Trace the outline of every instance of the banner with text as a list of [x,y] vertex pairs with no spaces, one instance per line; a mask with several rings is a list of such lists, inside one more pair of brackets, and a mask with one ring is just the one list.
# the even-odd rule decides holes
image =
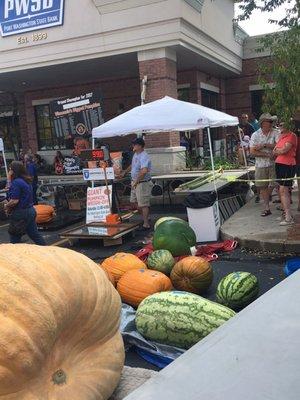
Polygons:
[[50,102],[50,111],[53,122],[55,133],[58,138],[77,137],[90,137],[93,128],[103,124],[102,110],[100,98],[101,97],[100,92],[96,91],[71,98],[60,99]]
[[[98,222],[102,222],[106,220],[106,216],[110,213],[108,195],[106,186],[100,186],[102,187],[90,188],[87,189],[87,196],[86,219],[86,223]],[[112,202],[112,187],[110,184],[108,187],[110,199]]]
[[56,26],[63,25],[64,7],[64,0],[0,0],[0,30],[3,37],[51,27]]

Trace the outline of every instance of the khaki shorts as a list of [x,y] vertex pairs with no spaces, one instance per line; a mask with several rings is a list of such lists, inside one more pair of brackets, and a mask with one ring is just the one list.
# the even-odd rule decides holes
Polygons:
[[276,178],[275,165],[272,166],[259,168],[256,167],[255,172],[255,180],[260,180],[269,179],[272,181],[268,182],[255,182],[255,186],[261,188],[273,187],[276,185],[275,182]]
[[143,182],[139,183],[135,189],[133,187],[131,190],[130,202],[133,203],[137,203],[139,208],[140,207],[149,207],[150,205],[151,192],[153,185],[152,181],[146,181],[148,182]]

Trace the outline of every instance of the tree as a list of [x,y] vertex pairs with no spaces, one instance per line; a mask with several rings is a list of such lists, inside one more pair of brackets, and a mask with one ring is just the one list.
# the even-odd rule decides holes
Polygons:
[[[300,0],[245,0],[240,2],[239,6],[241,13],[239,20],[244,20],[250,18],[254,10],[260,10],[263,12],[271,12],[282,6],[286,7],[285,12],[280,19],[276,20],[269,19],[270,22],[278,26],[279,31],[275,33],[267,35],[259,39],[259,43],[258,52],[268,50],[272,59],[262,59],[259,66],[259,81],[262,85],[265,91],[263,111],[274,111],[290,128],[291,124],[291,119],[295,114],[300,105],[300,28],[299,24],[300,18]],[[273,87],[269,85],[270,81],[274,83]]]

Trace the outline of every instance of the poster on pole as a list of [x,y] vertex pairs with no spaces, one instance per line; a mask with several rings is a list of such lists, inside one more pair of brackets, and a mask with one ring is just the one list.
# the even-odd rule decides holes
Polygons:
[[[106,186],[99,186],[101,187],[89,188],[87,190],[87,196],[86,219],[86,223],[98,222],[102,222],[106,220],[106,216],[111,213],[110,212],[107,189]],[[110,199],[112,202],[112,185],[109,185],[108,187]]]

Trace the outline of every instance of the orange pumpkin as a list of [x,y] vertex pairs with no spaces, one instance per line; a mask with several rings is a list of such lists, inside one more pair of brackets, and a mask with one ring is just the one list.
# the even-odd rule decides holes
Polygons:
[[190,256],[183,259],[176,263],[172,270],[170,277],[174,287],[179,290],[186,291],[194,293],[199,294],[207,290],[211,284],[213,280],[213,271],[208,261],[202,258],[193,256]]
[[34,400],[41,399],[64,400],[84,400],[109,399],[119,381],[124,362],[124,346],[119,330],[121,304],[119,295],[109,282],[104,273],[94,262],[82,254],[55,246],[45,247],[26,244],[1,244],[0,249],[0,357],[1,361],[0,388],[0,400]]
[[164,291],[168,291],[172,289],[172,284],[170,279],[164,274],[160,272],[146,269],[140,269],[138,270],[132,270],[125,273],[120,279],[117,285],[117,289],[123,301],[128,304],[134,307],[138,307],[142,300],[151,295],[155,293]]
[[124,253],[120,252],[104,260],[101,266],[107,271],[109,271],[114,276],[116,283],[124,273],[133,269],[147,269],[146,265],[136,256],[132,254],[128,253]]
[[34,207],[37,215],[36,216],[36,223],[39,224],[47,223],[53,220],[55,216],[55,211],[53,207],[49,205],[45,205],[39,204],[41,205],[35,205]]
[[114,277],[111,271],[108,270],[105,266],[101,265],[99,266],[103,269],[107,276],[109,280],[113,285],[115,288],[116,286],[116,282]]

